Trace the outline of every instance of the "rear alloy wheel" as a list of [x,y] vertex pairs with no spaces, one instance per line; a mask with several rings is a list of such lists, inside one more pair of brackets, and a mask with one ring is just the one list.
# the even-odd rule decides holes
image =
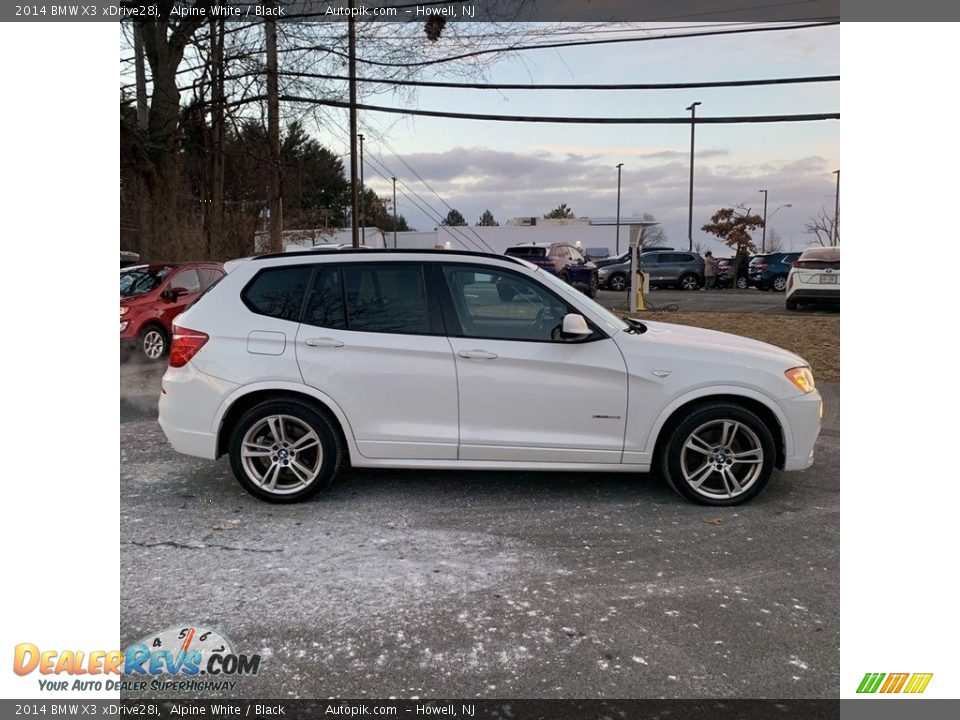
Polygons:
[[140,334],[139,345],[140,353],[144,360],[151,362],[156,362],[162,359],[166,354],[168,350],[168,342],[166,333],[160,328],[155,326],[149,326]]
[[776,449],[770,429],[752,412],[741,406],[729,403],[713,403],[696,409],[672,431],[661,452],[661,467],[670,485],[685,498],[701,504],[722,506],[743,503],[757,495],[768,482],[774,468]]
[[627,278],[625,274],[621,273],[616,273],[609,278],[608,283],[609,288],[614,291],[622,291],[626,289],[627,285]]
[[748,289],[748,282],[746,278],[738,278],[736,281],[736,287],[739,289]]
[[342,452],[339,436],[329,420],[310,406],[294,401],[279,400],[265,402],[246,412],[234,428],[231,438],[229,455],[232,469],[239,482],[251,494],[268,502],[289,503],[306,499],[329,485],[340,465]]
[[777,292],[784,292],[787,287],[787,280],[786,276],[777,276],[774,280],[772,286],[773,290]]
[[681,277],[679,283],[680,289],[688,291],[696,290],[700,287],[700,283],[696,275],[688,274]]

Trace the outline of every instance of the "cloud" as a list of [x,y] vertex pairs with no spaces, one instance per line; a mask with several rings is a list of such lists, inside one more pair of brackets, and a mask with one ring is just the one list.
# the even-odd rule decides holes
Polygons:
[[[524,153],[495,150],[484,147],[458,147],[445,151],[406,154],[405,159],[452,206],[460,210],[472,224],[487,207],[502,224],[511,217],[541,215],[563,202],[572,207],[577,216],[610,216],[616,212],[617,173],[608,160],[595,154],[537,149]],[[771,223],[785,239],[793,235],[799,247],[804,244],[803,222],[825,204],[833,190],[831,170],[825,157],[812,155],[759,162],[698,162],[696,168],[694,221],[695,239],[704,239],[698,229],[720,207],[743,203],[762,213],[762,188],[769,191],[769,213],[788,202],[793,208],[782,208]],[[655,151],[647,153],[648,164],[632,165],[622,173],[621,210],[623,215],[646,211],[654,214],[662,223],[670,239],[679,244],[685,243],[689,186],[689,167],[685,152]],[[446,215],[446,207],[396,160],[387,154],[383,159],[406,183],[437,209],[436,215]],[[431,230],[437,218],[425,215],[400,199],[400,210],[415,227]],[[726,150],[697,152],[698,161],[728,157]],[[387,186],[380,181],[371,183],[377,192],[387,192]]]

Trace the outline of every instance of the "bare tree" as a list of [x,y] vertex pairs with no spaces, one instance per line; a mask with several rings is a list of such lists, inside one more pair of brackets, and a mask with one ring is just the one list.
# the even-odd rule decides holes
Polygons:
[[[825,247],[833,245],[834,231],[834,217],[823,207],[821,207],[818,214],[808,219],[804,231],[807,234],[812,236],[809,244],[818,244]],[[836,242],[838,245],[840,240],[839,233],[839,229],[837,229],[836,236]]]
[[[180,18],[172,13],[174,0],[154,0],[152,21],[138,23],[149,71],[150,97],[146,129],[138,129],[135,114],[121,112],[121,160],[125,181],[138,212],[139,250],[147,258],[179,259],[215,254],[225,245],[218,236],[231,233],[226,226],[252,229],[267,198],[224,199],[222,150],[225,134],[252,119],[264,119],[267,76],[263,24],[225,24],[192,15]],[[360,76],[389,80],[482,78],[492,65],[534,39],[590,30],[593,24],[549,25],[517,23],[517,0],[498,0],[491,5],[500,22],[439,24],[367,22],[357,24]],[[277,24],[278,81],[283,124],[299,120],[309,128],[346,128],[345,109],[317,105],[316,100],[343,100],[346,92],[343,80],[347,45],[342,23],[296,21]],[[208,179],[193,188],[184,180],[180,145],[188,113],[198,136],[207,134]],[[133,94],[135,62],[132,22],[124,23],[121,41],[121,96]],[[418,90],[413,87],[361,82],[361,96],[390,90],[401,103],[415,104]],[[381,139],[400,118],[376,127],[363,124],[371,144]],[[194,8],[233,3],[228,0],[196,0]],[[222,217],[226,212],[239,213],[236,222]]]
[[[666,232],[661,225],[644,228],[643,239],[643,245],[644,249],[653,249],[666,246],[668,239]],[[633,215],[645,221],[656,222],[655,216],[649,212],[641,212],[634,210]]]

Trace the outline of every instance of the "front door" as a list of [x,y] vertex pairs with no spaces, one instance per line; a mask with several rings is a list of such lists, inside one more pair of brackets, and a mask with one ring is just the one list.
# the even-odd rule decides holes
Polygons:
[[441,292],[449,294],[445,316],[457,367],[460,419],[460,460],[620,463],[627,407],[627,376],[624,360],[614,341],[598,332],[587,341],[567,342],[560,335],[563,316],[577,311],[543,285],[519,273],[481,265],[453,264],[443,266]]

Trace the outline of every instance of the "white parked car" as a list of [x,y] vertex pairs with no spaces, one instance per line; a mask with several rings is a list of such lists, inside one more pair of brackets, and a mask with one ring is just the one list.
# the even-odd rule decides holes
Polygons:
[[178,318],[160,400],[159,422],[176,451],[209,459],[228,454],[235,476],[251,494],[274,503],[302,500],[328,485],[345,462],[355,467],[646,472],[657,467],[683,497],[706,504],[728,505],[746,501],[761,491],[775,469],[800,470],[811,465],[823,407],[807,363],[797,355],[764,343],[704,329],[620,319],[557,278],[520,259],[468,252],[367,250],[362,252],[276,254],[228,264],[228,275]]
[[787,278],[785,303],[787,310],[797,310],[800,303],[823,304],[840,304],[840,247],[818,247],[805,250],[793,264]]

